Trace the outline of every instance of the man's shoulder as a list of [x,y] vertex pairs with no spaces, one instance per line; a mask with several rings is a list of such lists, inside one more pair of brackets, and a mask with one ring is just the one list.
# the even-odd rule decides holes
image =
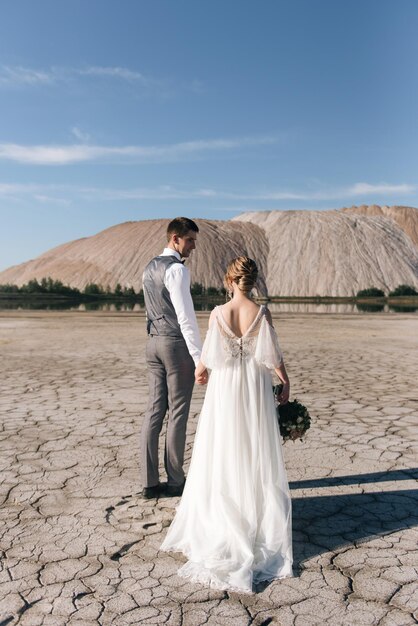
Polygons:
[[161,264],[167,267],[177,266],[184,267],[180,260],[178,260],[175,256],[161,255],[157,255],[150,260],[145,267],[147,268]]
[[174,262],[168,265],[166,272],[167,273],[179,275],[186,275],[189,271],[187,267],[180,261],[178,259],[174,258]]

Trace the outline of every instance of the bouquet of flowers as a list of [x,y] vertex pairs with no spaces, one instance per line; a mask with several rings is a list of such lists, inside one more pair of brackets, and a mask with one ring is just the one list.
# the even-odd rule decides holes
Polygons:
[[[295,399],[292,401],[282,405],[278,404],[276,406],[277,415],[281,436],[283,437],[283,441],[301,439],[310,427],[311,418],[306,407]],[[277,398],[281,391],[282,385],[275,385],[273,388],[274,397]]]

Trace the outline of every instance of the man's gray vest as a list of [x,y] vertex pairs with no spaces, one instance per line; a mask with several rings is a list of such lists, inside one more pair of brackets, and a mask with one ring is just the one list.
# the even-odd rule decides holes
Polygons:
[[177,337],[182,337],[180,326],[168,291],[164,283],[164,279],[166,271],[173,263],[182,263],[174,256],[157,256],[146,266],[143,276],[143,288],[147,318],[147,333],[153,335],[159,335]]

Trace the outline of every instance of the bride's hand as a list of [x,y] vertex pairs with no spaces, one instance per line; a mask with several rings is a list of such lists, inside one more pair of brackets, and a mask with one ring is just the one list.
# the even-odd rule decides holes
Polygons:
[[290,390],[290,386],[289,382],[284,382],[280,394],[278,394],[277,399],[280,405],[281,404],[286,404],[289,400]]
[[195,380],[196,384],[201,385],[205,385],[208,381],[208,374],[207,370],[204,365],[200,362],[199,362],[196,368],[195,373]]

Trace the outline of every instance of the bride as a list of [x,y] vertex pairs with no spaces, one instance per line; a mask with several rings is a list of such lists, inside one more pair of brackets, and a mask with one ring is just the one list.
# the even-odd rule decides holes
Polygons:
[[204,343],[201,360],[196,369],[196,382],[200,385],[205,368],[210,368],[211,374],[197,429],[190,467],[182,499],[160,550],[183,552],[189,559],[178,571],[179,575],[215,588],[252,592],[253,585],[262,581],[292,576],[291,504],[272,389],[271,369],[275,371],[284,385],[278,400],[285,404],[289,397],[289,382],[270,313],[265,306],[259,307],[249,296],[259,273],[253,259],[243,256],[235,259],[228,266],[224,282],[232,299],[225,305],[216,307],[211,313],[208,332]]

